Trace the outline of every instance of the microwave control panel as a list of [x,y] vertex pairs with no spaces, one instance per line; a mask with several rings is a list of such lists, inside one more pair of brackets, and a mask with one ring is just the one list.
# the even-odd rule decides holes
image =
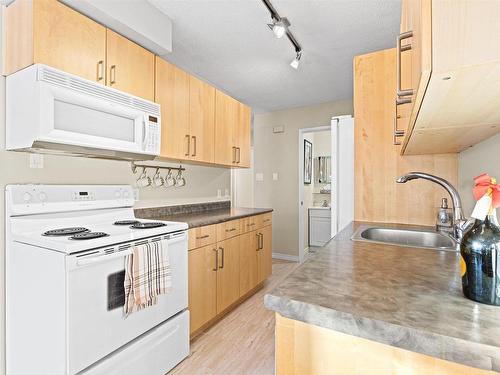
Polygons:
[[161,130],[160,121],[158,117],[152,116],[147,116],[145,133],[144,138],[144,151],[149,152],[155,154],[160,154],[160,142]]

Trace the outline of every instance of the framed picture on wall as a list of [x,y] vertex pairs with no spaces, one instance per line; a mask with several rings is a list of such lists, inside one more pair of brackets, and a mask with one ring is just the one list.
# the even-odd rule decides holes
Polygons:
[[311,184],[312,178],[312,143],[306,140],[304,140],[304,184]]

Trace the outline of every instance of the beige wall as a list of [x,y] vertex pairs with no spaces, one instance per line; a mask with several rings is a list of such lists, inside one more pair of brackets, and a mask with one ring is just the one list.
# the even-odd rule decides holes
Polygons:
[[473,178],[478,175],[485,172],[496,178],[500,181],[500,164],[498,158],[500,147],[500,133],[464,151],[459,154],[458,188],[463,202],[465,216],[470,216],[475,203],[472,193],[473,183]]
[[[25,153],[11,152],[4,151],[5,133],[5,77],[0,77],[0,189],[2,193],[0,199],[0,302],[0,374],[5,374],[5,341],[4,280],[4,252],[4,203],[3,192],[6,184],[19,183],[81,184],[134,184],[137,175],[132,174],[129,161],[114,161],[58,156],[44,156],[44,169],[29,169],[29,155]],[[223,196],[226,189],[230,190],[230,169],[196,166],[185,166],[187,170],[185,174],[187,185],[181,188],[163,189],[146,188],[140,190],[138,206],[149,206],[161,204],[173,204],[177,203],[216,200],[217,190],[221,188]]]
[[[332,116],[353,113],[352,99],[287,110],[255,115],[254,120],[254,135],[255,173],[264,173],[264,182],[255,181],[255,207],[271,207],[275,210],[273,217],[273,252],[294,256],[298,256],[298,240],[299,236],[298,227],[298,130],[302,128],[315,127],[329,125]],[[284,126],[285,133],[273,134],[272,130],[273,126]],[[272,181],[272,172],[279,173],[279,181]]]

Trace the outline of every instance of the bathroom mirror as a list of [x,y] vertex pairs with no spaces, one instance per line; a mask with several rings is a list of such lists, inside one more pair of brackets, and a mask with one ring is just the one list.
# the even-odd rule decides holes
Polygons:
[[315,158],[314,159],[314,164],[315,170],[314,176],[315,182],[320,183],[324,183],[326,184],[331,183],[331,156],[320,156]]

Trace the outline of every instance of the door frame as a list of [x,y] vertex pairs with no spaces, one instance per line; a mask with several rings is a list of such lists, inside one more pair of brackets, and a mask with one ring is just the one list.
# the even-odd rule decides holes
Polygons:
[[299,223],[299,236],[298,240],[299,258],[299,262],[303,262],[305,259],[306,251],[305,251],[308,247],[304,248],[304,235],[305,237],[304,228],[304,211],[303,207],[304,193],[303,174],[304,170],[303,160],[304,156],[304,151],[303,147],[304,139],[304,135],[308,133],[313,133],[323,131],[331,131],[331,124],[321,126],[305,128],[300,128],[298,135],[298,147],[299,151],[298,166],[298,181],[299,187],[298,202],[298,209],[299,213],[298,217]]

